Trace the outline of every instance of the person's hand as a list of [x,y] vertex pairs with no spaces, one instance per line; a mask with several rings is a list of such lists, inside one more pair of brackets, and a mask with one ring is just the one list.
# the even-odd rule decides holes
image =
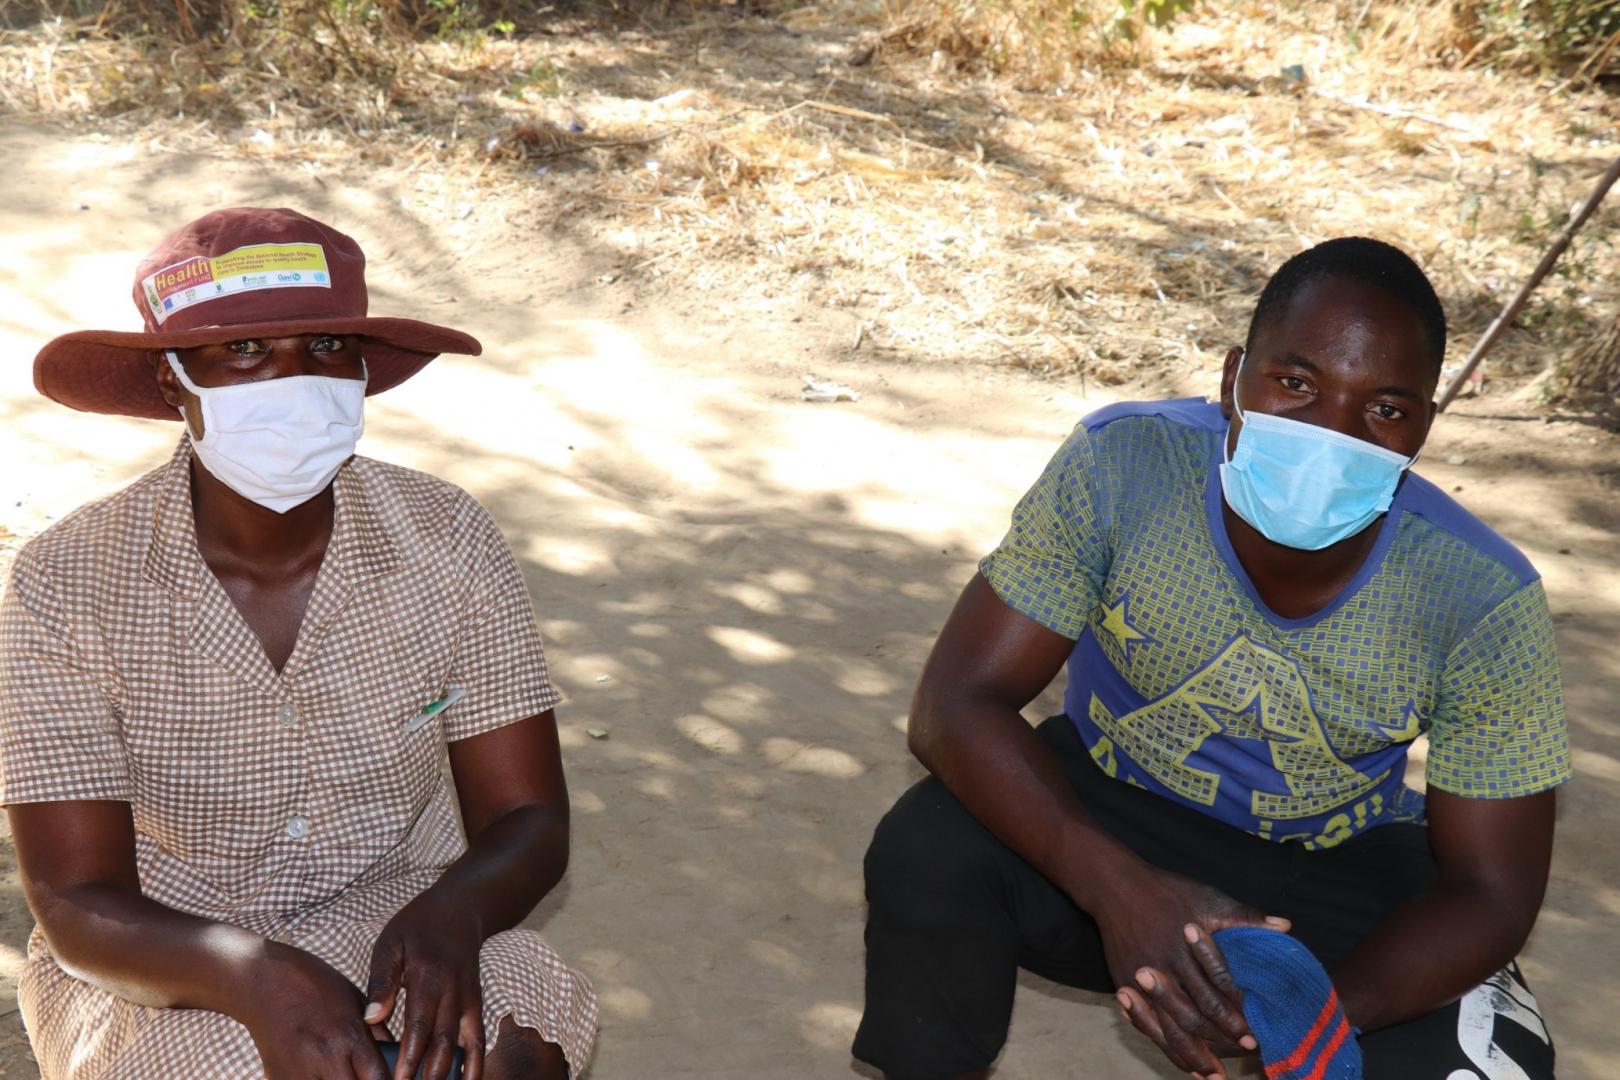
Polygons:
[[365,1023],[381,1027],[395,1012],[401,990],[405,991],[401,1046],[393,1080],[412,1080],[420,1064],[422,1080],[445,1080],[452,1065],[455,1046],[464,1049],[463,1076],[466,1080],[481,1080],[484,1048],[479,956],[483,940],[475,925],[437,901],[428,891],[402,909],[385,927],[373,950],[366,994]]
[[363,999],[357,988],[342,974],[317,957],[294,947],[272,943],[268,948],[260,977],[255,980],[250,1006],[238,1016],[254,1040],[269,1080],[388,1080],[388,1074],[373,1035],[361,1018]]
[[1134,1026],[1155,1042],[1175,1066],[1195,1076],[1224,1078],[1226,1074],[1217,1054],[1257,1048],[1241,1009],[1241,997],[1210,934],[1228,926],[1250,925],[1287,930],[1287,920],[1268,916],[1233,899],[1214,888],[1166,871],[1147,867],[1106,909],[1096,914],[1107,961],[1122,1008]]

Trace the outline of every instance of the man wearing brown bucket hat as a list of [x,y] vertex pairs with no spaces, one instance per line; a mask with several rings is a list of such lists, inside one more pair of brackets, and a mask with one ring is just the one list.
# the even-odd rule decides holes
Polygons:
[[596,995],[535,933],[514,927],[560,879],[567,861],[568,807],[546,664],[519,568],[489,516],[466,493],[428,476],[354,456],[366,396],[404,382],[441,352],[479,353],[473,337],[414,320],[368,317],[363,254],[351,238],[294,211],[241,208],[214,212],[177,231],[139,266],[134,294],[144,331],[71,333],[51,341],[35,359],[35,386],[48,398],[87,411],[186,421],[186,434],[168,465],[52,526],[17,555],[0,612],[0,802],[9,812],[27,897],[38,921],[19,983],[19,1004],[45,1078],[444,1078],[562,1077],[583,1070],[595,1039]]

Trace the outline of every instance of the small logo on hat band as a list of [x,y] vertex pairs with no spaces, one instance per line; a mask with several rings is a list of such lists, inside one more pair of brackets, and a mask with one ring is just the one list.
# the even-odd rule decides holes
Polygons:
[[332,288],[324,248],[312,243],[246,245],[212,258],[198,256],[163,268],[141,280],[142,292],[159,326],[177,311],[223,296],[263,289],[298,287]]

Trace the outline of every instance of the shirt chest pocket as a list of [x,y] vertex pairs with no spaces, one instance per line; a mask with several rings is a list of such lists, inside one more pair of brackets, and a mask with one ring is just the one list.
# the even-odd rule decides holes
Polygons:
[[314,780],[363,803],[408,812],[422,805],[439,783],[444,762],[443,718],[457,707],[462,695],[447,684],[448,670],[425,665],[363,703],[344,703],[335,694],[321,713],[331,718],[310,735],[311,770]]

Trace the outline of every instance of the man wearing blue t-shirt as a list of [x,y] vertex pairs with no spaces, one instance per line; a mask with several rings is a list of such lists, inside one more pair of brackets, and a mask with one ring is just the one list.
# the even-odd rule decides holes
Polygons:
[[[907,742],[933,775],[906,793],[879,825],[867,858],[867,1003],[854,1054],[896,1078],[982,1077],[1004,1044],[1019,966],[1072,986],[1115,993],[1126,1014],[1180,1068],[1199,1077],[1225,1077],[1219,1055],[1260,1048],[1270,1077],[1328,1076],[1353,1053],[1372,1078],[1551,1078],[1553,1047],[1514,960],[1541,907],[1552,845],[1555,789],[1571,775],[1561,687],[1546,599],[1537,574],[1518,551],[1410,469],[1427,437],[1445,339],[1445,315],[1425,274],[1397,248],[1362,238],[1326,242],[1289,260],[1264,288],[1244,347],[1227,353],[1219,405],[1192,400],[1110,406],[1083,421],[1014,511],[1011,529],[964,592],[934,647],[914,699]],[[1325,1003],[1282,1003],[1307,1018],[1281,1053],[1270,1018],[1264,1031],[1212,934],[1237,925],[1287,929],[1327,989]],[[1019,713],[1068,663],[1065,713],[1032,730]],[[1402,786],[1408,747],[1427,733],[1426,795]]]

